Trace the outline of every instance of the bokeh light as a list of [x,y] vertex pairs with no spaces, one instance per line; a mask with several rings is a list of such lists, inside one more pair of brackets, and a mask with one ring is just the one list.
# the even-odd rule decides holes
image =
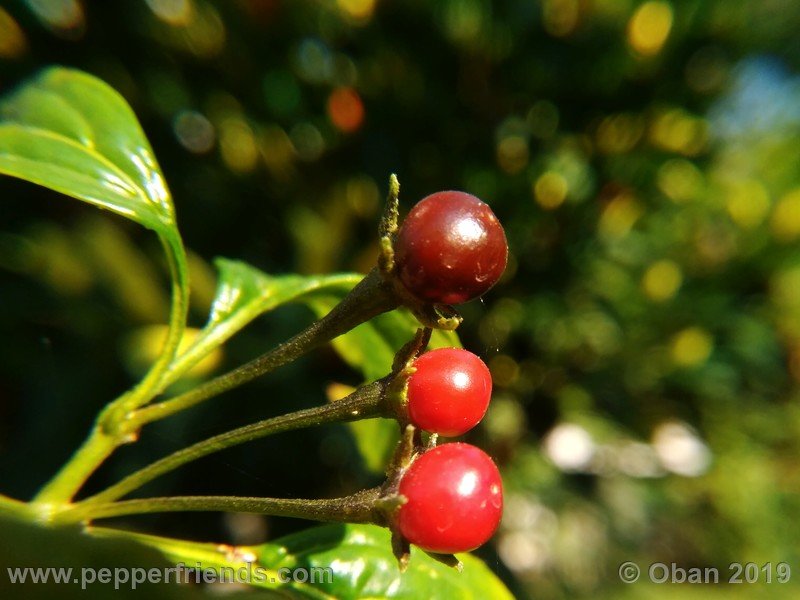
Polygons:
[[332,123],[344,133],[351,133],[360,128],[364,120],[365,112],[363,103],[358,93],[353,88],[336,88],[332,92],[328,99],[327,106],[327,111]]
[[24,32],[14,18],[4,9],[0,6],[0,58],[11,59],[19,58],[27,51],[28,45]]
[[641,55],[647,56],[654,55],[661,51],[670,33],[673,23],[673,11],[670,3],[658,0],[643,2],[633,14],[628,24],[628,41],[632,48]]

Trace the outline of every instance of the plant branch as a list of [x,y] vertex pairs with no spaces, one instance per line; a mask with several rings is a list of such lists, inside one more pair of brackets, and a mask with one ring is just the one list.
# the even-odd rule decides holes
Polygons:
[[83,443],[57,473],[40,491],[31,502],[38,504],[67,504],[98,466],[104,462],[122,442],[114,437],[106,433],[100,425],[96,423]]
[[167,369],[175,356],[184,331],[188,306],[188,286],[184,250],[179,238],[171,240],[158,236],[166,252],[172,283],[171,304],[168,335],[159,357],[146,375],[136,386],[108,404],[98,417],[85,441],[34,498],[33,502],[41,504],[57,504],[68,503],[91,475],[117,447],[134,439],[131,431],[124,426],[130,411],[150,401]]
[[127,412],[149,402],[158,391],[162,378],[168,371],[172,363],[176,359],[177,353],[185,328],[188,309],[188,278],[185,266],[186,262],[185,253],[180,240],[174,241],[166,240],[161,236],[161,241],[166,253],[172,285],[172,298],[167,337],[158,358],[143,379],[121,403],[120,411],[126,413],[122,418],[127,417]]
[[136,430],[146,423],[161,419],[195,405],[265,374],[297,358],[378,315],[396,308],[400,303],[392,285],[384,280],[377,268],[371,271],[343,300],[326,315],[286,342],[241,366],[171,399],[148,406],[137,411],[127,423],[129,430]]
[[160,476],[197,459],[233,446],[281,432],[328,423],[348,421],[390,414],[385,399],[385,392],[388,385],[388,379],[382,379],[360,387],[347,397],[328,404],[299,411],[251,424],[207,439],[175,452],[130,475],[103,491],[82,501],[80,505],[89,504],[106,503],[122,497]]
[[1,494],[0,495],[0,516],[7,516],[27,518],[31,518],[32,512],[29,505],[25,503]]
[[227,496],[182,496],[149,498],[99,504],[79,505],[60,513],[57,520],[69,522],[141,514],[165,512],[212,511],[252,513],[333,522],[366,523],[382,524],[384,520],[380,509],[376,507],[381,492],[381,488],[371,488],[346,497],[331,499],[287,499]]

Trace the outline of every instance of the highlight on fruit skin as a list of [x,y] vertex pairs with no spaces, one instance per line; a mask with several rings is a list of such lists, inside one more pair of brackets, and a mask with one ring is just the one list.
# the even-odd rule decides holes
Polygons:
[[489,540],[500,523],[503,507],[503,493],[501,476],[492,459],[477,447],[463,443],[447,443],[429,450],[414,460],[400,480],[398,491],[406,500],[395,515],[395,527],[407,541],[429,552],[449,554],[474,550]]
[[414,360],[413,366],[415,370],[409,377],[406,393],[409,421],[418,428],[448,437],[462,435],[477,425],[486,413],[492,393],[492,378],[488,367],[478,356],[467,350],[459,348],[440,348],[426,352]]
[[401,225],[394,246],[398,277],[406,289],[420,301],[447,304],[460,304],[481,296],[497,283],[505,270],[508,257],[508,245],[503,227],[488,205],[473,195],[459,191],[442,191],[427,196],[414,206]]

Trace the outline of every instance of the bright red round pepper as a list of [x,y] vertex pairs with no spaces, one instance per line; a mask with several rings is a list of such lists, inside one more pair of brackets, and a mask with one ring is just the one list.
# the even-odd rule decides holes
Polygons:
[[396,527],[409,542],[427,551],[439,553],[453,553],[470,551],[484,544],[494,533],[502,517],[503,500],[502,481],[498,470],[491,458],[478,448],[465,443],[449,443],[434,448],[417,457],[400,479],[399,492],[408,500],[399,509],[396,516]]
[[426,352],[414,361],[415,372],[409,378],[407,392],[409,420],[418,428],[450,437],[459,436],[471,429],[481,420],[486,412],[492,392],[492,379],[488,368],[480,358],[467,350],[456,348],[441,348]]

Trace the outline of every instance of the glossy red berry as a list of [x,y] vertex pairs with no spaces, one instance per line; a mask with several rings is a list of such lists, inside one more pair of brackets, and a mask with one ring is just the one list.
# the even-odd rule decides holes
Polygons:
[[456,348],[441,348],[424,353],[414,361],[415,372],[409,378],[407,392],[409,418],[412,424],[421,429],[450,437],[461,435],[474,427],[483,417],[486,412],[492,392],[492,379],[488,368],[480,358],[467,350]]
[[488,205],[472,195],[457,191],[443,191],[428,196],[415,205],[402,223],[395,244],[395,258],[400,280],[411,294],[422,301],[438,303],[459,304],[475,298],[485,293],[498,281],[506,267],[508,248],[503,227]]
[[501,519],[503,502],[502,481],[498,470],[491,458],[478,448],[464,443],[450,443],[433,448],[417,458],[403,475],[398,490],[408,501],[398,509],[396,524],[401,534],[410,542],[427,551],[439,553],[453,553],[470,551],[484,544],[493,534]]

